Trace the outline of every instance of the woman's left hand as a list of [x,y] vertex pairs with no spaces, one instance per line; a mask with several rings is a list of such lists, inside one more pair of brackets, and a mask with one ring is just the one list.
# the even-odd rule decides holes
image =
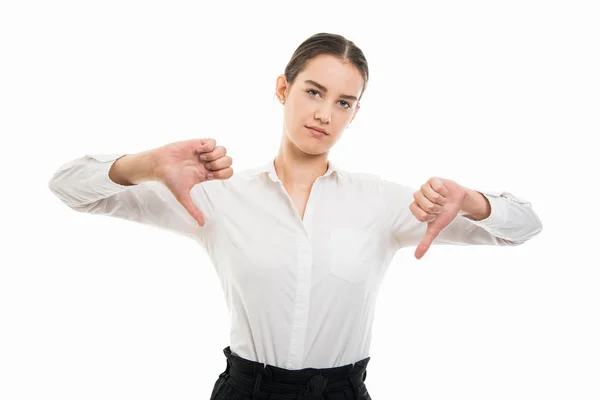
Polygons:
[[427,182],[422,185],[420,189],[413,194],[415,200],[409,207],[414,216],[420,221],[427,222],[427,229],[425,234],[415,251],[415,257],[420,260],[427,251],[436,237],[455,219],[459,212],[467,192],[465,188],[453,181],[447,179],[432,177]]

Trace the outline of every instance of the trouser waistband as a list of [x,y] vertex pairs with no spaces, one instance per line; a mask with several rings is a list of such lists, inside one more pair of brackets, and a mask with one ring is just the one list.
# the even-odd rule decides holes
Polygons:
[[282,368],[245,359],[236,355],[231,352],[229,345],[223,351],[227,359],[227,368],[220,376],[226,376],[228,382],[239,390],[248,394],[252,394],[258,400],[261,394],[274,393],[283,396],[289,396],[289,400],[304,399],[322,399],[323,392],[333,392],[351,388],[358,396],[367,390],[364,384],[367,375],[366,368],[371,357],[344,366],[328,368],[308,368],[292,370]]

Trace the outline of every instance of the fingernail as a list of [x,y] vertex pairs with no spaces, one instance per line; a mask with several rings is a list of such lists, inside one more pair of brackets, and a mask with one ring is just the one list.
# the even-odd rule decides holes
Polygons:
[[213,179],[214,178],[213,174],[208,174],[207,177],[209,179]]
[[207,159],[207,156],[203,155],[204,156],[200,156],[200,159],[204,161],[208,160]]

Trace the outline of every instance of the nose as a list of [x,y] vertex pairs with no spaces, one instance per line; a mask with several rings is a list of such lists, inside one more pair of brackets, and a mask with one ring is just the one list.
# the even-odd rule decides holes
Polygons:
[[331,108],[326,105],[322,105],[324,106],[319,107],[316,112],[315,115],[315,119],[320,120],[322,123],[327,124],[331,122]]

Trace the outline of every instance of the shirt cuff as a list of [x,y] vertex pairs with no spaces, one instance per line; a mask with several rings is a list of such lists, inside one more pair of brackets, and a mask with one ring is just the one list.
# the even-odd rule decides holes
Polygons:
[[491,210],[490,214],[487,218],[480,220],[475,220],[463,215],[462,215],[466,220],[491,232],[497,232],[499,228],[501,228],[506,225],[508,213],[508,208],[505,197],[512,196],[511,193],[503,192],[475,190],[486,197],[490,204]]
[[117,159],[128,154],[122,153],[124,154],[86,154],[85,157],[93,163],[87,178],[88,182],[88,187],[92,188],[94,192],[104,198],[125,190],[132,186],[128,186],[119,184],[111,180],[109,176],[109,170]]

